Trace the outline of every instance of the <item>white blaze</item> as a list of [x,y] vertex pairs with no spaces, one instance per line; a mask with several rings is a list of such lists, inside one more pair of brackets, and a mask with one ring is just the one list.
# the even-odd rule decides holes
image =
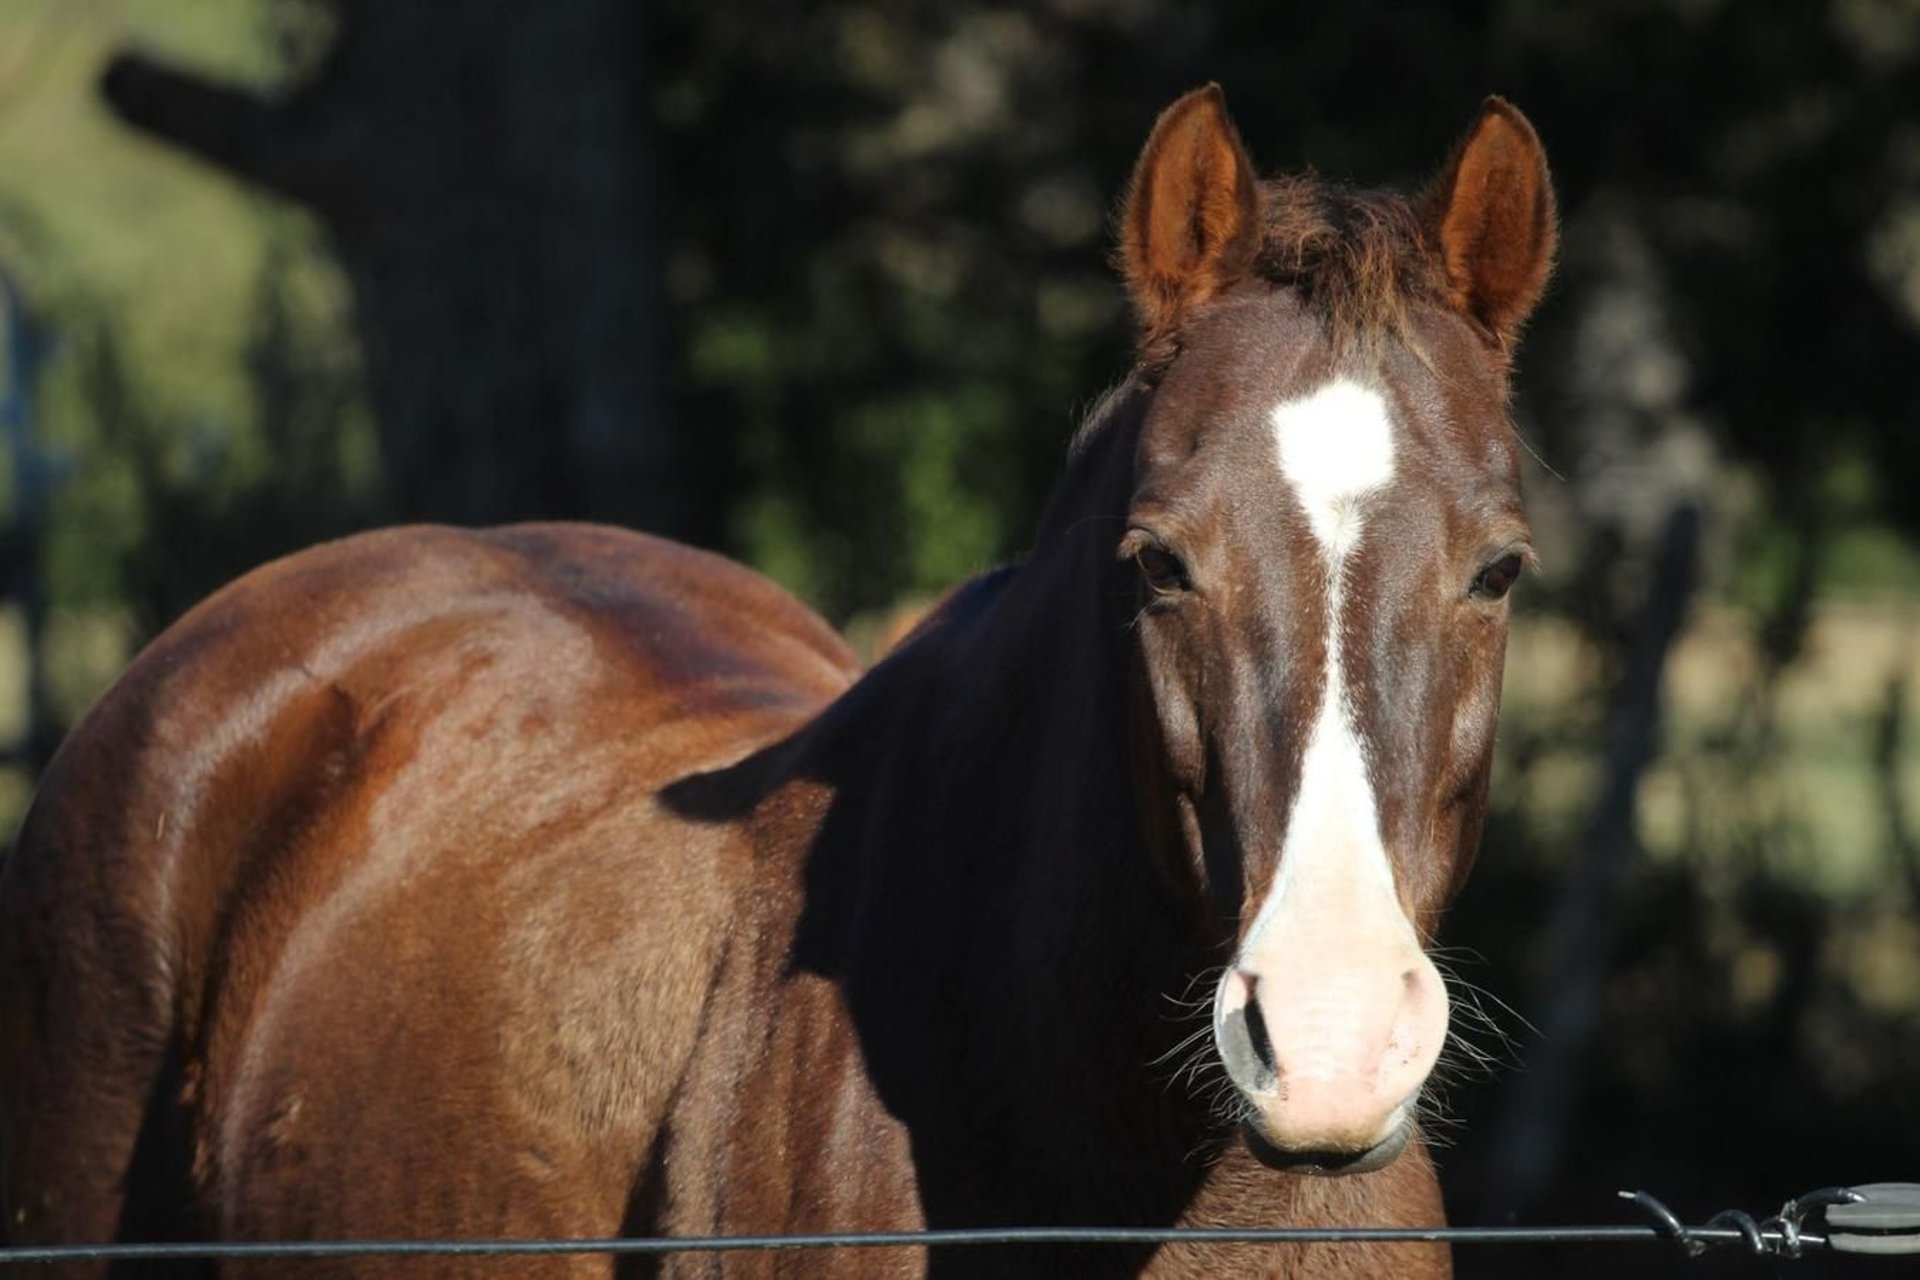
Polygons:
[[[1355,559],[1370,512],[1394,477],[1395,431],[1386,402],[1378,391],[1342,378],[1273,409],[1276,463],[1312,531],[1326,574],[1323,598],[1300,602],[1325,634],[1324,687],[1310,726],[1276,873],[1235,961],[1223,976],[1215,1000],[1215,1036],[1251,1110],[1249,1122],[1279,1150],[1376,1151],[1400,1130],[1446,1036],[1447,995],[1400,904],[1350,695],[1342,621]],[[1236,1017],[1254,1001],[1268,1048],[1256,1047],[1252,1016]]]
[[1317,910],[1344,912],[1379,903],[1379,889],[1393,899],[1393,873],[1380,834],[1377,808],[1345,683],[1342,625],[1349,562],[1361,539],[1368,498],[1387,485],[1394,475],[1394,428],[1385,400],[1377,391],[1341,378],[1304,397],[1283,402],[1272,411],[1279,470],[1302,508],[1325,559],[1327,588],[1323,606],[1327,639],[1324,693],[1308,739],[1277,874],[1245,940],[1244,955],[1253,953],[1284,902],[1307,888]]

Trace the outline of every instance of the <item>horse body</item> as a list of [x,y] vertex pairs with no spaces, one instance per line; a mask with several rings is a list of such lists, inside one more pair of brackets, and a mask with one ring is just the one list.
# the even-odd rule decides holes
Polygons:
[[[1027,560],[970,582],[864,677],[828,626],[769,583],[722,559],[639,535],[579,526],[398,530],[330,544],[252,573],[196,609],[147,650],[61,749],[0,885],[0,1192],[10,1240],[764,1233],[985,1225],[1436,1225],[1442,1205],[1411,1111],[1445,1025],[1445,996],[1422,950],[1478,839],[1511,580],[1526,539],[1505,412],[1505,345],[1543,280],[1552,217],[1536,141],[1511,108],[1493,105],[1443,176],[1431,215],[1321,188],[1256,185],[1214,90],[1170,108],[1145,151],[1123,222],[1124,256],[1142,327],[1142,363],[1089,420]],[[666,1274],[1447,1274],[1444,1249],[887,1250],[667,1258]],[[457,1262],[356,1262],[354,1274],[457,1274]],[[554,1274],[606,1274],[606,1258],[529,1262]]]
[[[97,1195],[12,1205],[17,1224],[68,1238],[110,1238],[119,1226],[116,1185],[143,1124],[155,1147],[176,1131],[191,1139],[165,1163],[188,1168],[206,1227],[243,1235],[364,1230],[366,1208],[403,1233],[474,1228],[446,1187],[445,1154],[473,1157],[459,1177],[489,1185],[497,1161],[527,1180],[496,1222],[544,1233],[564,1226],[548,1198],[625,1202],[617,1162],[638,1162],[691,1049],[702,1001],[753,855],[739,834],[654,813],[648,795],[679,772],[728,761],[794,728],[847,684],[854,665],[828,629],[770,585],[717,558],[615,531],[528,528],[486,535],[415,529],[350,540],[253,574],[199,608],[145,654],[61,751],[7,872],[6,982],[53,972],[66,984],[8,992],[9,1187],[66,1188],[40,1164],[101,1180]],[[148,1097],[157,1061],[129,1073],[130,1058],[173,1054],[182,1109]],[[61,956],[78,938],[94,944],[85,964]],[[277,1204],[276,1181],[305,1189]]]
[[[11,1199],[16,1238],[259,1238],[537,1236],[881,1229],[987,1222],[1296,1221],[1305,1202],[1355,1200],[1337,1184],[1276,1177],[1238,1152],[1192,1161],[1202,1122],[1164,1127],[1164,1075],[1139,1070],[1172,1047],[1159,993],[1190,975],[1192,956],[1164,955],[1121,982],[1087,974],[1158,935],[1155,886],[1108,874],[1089,934],[1120,908],[1142,926],[1115,945],[1092,936],[1036,987],[1032,939],[1060,948],[1055,921],[1022,918],[1054,893],[1006,890],[1009,863],[1067,878],[1059,854],[1087,848],[1126,865],[1110,834],[1055,829],[1023,841],[1018,813],[955,821],[957,779],[979,785],[967,752],[1000,757],[1008,794],[1054,797],[1043,761],[1116,754],[1072,712],[1012,743],[982,740],[1015,712],[1075,704],[1044,686],[1074,675],[1033,650],[1079,640],[1041,622],[1007,636],[995,581],[977,585],[850,698],[851,657],[805,608],[727,562],[637,534],[557,525],[496,531],[394,530],[323,547],[245,578],[191,614],[142,657],[62,749],[8,870],[5,976],[63,972],[86,989],[8,989],[9,1188],[61,1188],[59,1196]],[[733,1262],[735,1273],[916,1274],[926,1260],[906,1251]],[[85,967],[47,961],[79,936],[142,949]],[[1108,794],[1061,811],[1125,821]],[[1138,1252],[1081,1256],[1080,1267],[1142,1266]],[[951,697],[954,675],[983,686],[987,705]],[[603,1272],[599,1259],[546,1262],[554,1272]],[[1111,1014],[1089,1007],[1120,993],[1143,1008]],[[1007,1275],[1005,1254],[954,1258]],[[873,832],[917,858],[886,859]],[[1431,1221],[1430,1193],[1406,1220]],[[1423,1169],[1370,1175],[1389,1185]]]

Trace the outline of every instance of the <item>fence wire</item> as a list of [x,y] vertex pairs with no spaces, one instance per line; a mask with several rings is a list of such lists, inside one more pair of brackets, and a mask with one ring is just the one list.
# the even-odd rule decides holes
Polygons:
[[1806,1225],[1832,1207],[1859,1205],[1866,1197],[1851,1188],[1825,1188],[1789,1202],[1780,1213],[1761,1222],[1740,1211],[1723,1211],[1699,1226],[1686,1226],[1658,1199],[1641,1191],[1619,1193],[1649,1217],[1651,1223],[1594,1226],[1387,1228],[1370,1227],[1166,1228],[1035,1227],[658,1238],[557,1239],[431,1239],[59,1245],[0,1248],[0,1264],[26,1265],[76,1261],[263,1260],[423,1257],[509,1258],[556,1255],[649,1255],[850,1249],[973,1248],[997,1246],[1328,1245],[1423,1243],[1473,1246],[1675,1244],[1690,1258],[1719,1247],[1739,1248],[1753,1255],[1792,1258],[1830,1246],[1829,1236]]

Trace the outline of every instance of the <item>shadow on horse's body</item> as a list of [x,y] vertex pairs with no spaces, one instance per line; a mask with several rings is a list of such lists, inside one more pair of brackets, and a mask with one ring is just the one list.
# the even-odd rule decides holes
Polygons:
[[[1142,362],[1086,426],[1029,559],[966,585],[865,677],[826,625],[774,586],[726,560],[641,535],[585,526],[391,530],[321,547],[254,572],[194,610],[145,651],[61,749],[0,885],[0,1188],[10,1240],[693,1234],[1035,1224],[1438,1224],[1442,1206],[1411,1112],[1445,1029],[1445,997],[1421,950],[1479,834],[1511,579],[1526,551],[1504,405],[1507,343],[1543,284],[1553,227],[1539,144],[1513,109],[1493,103],[1422,205],[1298,183],[1256,184],[1214,89],[1170,108],[1143,155],[1124,218],[1122,251],[1142,330]],[[1437,1247],[1340,1249],[901,1251],[674,1257],[669,1274],[1445,1274]],[[426,1274],[467,1270],[459,1261],[361,1261],[332,1271]],[[603,1257],[516,1263],[522,1272],[606,1274]],[[1354,448],[1315,445],[1351,418]]]

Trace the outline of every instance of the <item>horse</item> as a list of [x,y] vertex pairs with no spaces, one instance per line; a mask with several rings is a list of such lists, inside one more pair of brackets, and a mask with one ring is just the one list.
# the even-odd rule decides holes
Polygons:
[[[143,651],[72,733],[47,771],[0,882],[0,1201],[10,1242],[678,1235],[1000,1226],[1440,1225],[1444,1210],[1418,1115],[1448,1032],[1450,997],[1427,952],[1481,836],[1513,586],[1532,557],[1508,402],[1513,345],[1546,284],[1558,230],[1544,150],[1517,108],[1489,98],[1428,187],[1412,197],[1257,174],[1216,85],[1179,98],[1156,121],[1118,209],[1116,260],[1138,329],[1135,364],[1080,427],[1028,555],[962,585],[865,673],[829,625],[771,583],[718,555],[606,526],[398,527],[321,545],[251,572],[195,607]],[[824,1253],[685,1254],[621,1266],[602,1255],[519,1259],[522,1275],[813,1275],[1447,1276],[1447,1250],[1422,1244],[853,1249]],[[223,1265],[219,1274],[459,1275],[466,1259],[363,1259]]]

